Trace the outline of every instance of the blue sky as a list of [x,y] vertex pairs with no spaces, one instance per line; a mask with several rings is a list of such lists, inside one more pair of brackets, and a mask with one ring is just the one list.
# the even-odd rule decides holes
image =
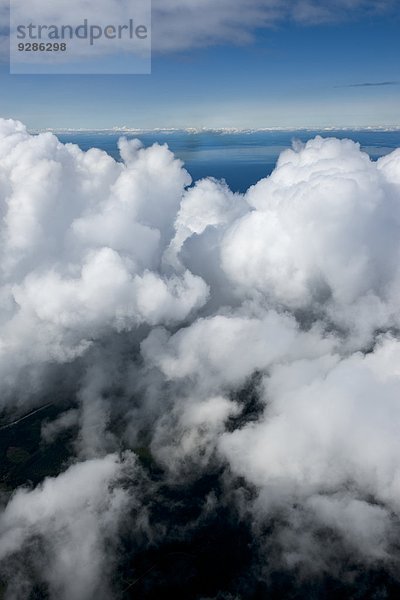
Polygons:
[[[153,53],[152,75],[106,76],[40,76],[8,75],[8,64],[0,67],[0,116],[22,119],[30,128],[109,128],[115,126],[145,128],[168,127],[271,127],[400,125],[400,54],[399,17],[393,13],[385,17],[365,18],[360,14],[358,19],[339,24],[306,25],[290,23],[256,31],[254,40],[244,45],[225,44],[170,53]],[[356,84],[393,82],[389,85],[374,85],[351,87]]]

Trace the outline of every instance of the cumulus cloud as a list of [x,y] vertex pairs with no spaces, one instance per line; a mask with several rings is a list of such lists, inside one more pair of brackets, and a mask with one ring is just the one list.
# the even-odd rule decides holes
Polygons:
[[[23,598],[34,583],[43,582],[51,597],[90,598],[101,589],[112,596],[113,565],[122,559],[115,547],[128,534],[120,534],[121,515],[136,509],[139,522],[130,531],[151,541],[156,530],[157,545],[185,540],[212,518],[245,523],[257,555],[248,569],[267,585],[272,571],[343,578],[347,569],[390,568],[399,559],[396,541],[399,524],[399,352],[400,150],[374,162],[353,141],[316,138],[282,153],[273,173],[242,194],[234,194],[225,183],[208,178],[194,184],[182,165],[165,146],[142,147],[138,141],[120,140],[120,163],[95,148],[85,153],[72,144],[63,145],[52,134],[29,135],[20,123],[0,120],[1,294],[1,379],[3,408],[14,418],[50,395],[55,413],[41,424],[41,445],[50,450],[60,437],[69,441],[69,463],[61,474],[32,488],[6,492],[0,524],[1,560],[10,598]],[[47,567],[34,559],[38,544],[50,558]],[[8,575],[14,568],[21,574],[19,589]],[[246,587],[228,589],[229,593],[251,594]],[[104,543],[112,540],[106,561]],[[182,524],[182,506],[190,516]],[[158,508],[148,508],[150,495]],[[156,569],[151,561],[143,570]]]
[[[374,352],[365,356],[358,353],[343,359],[331,355],[311,360],[303,360],[276,367],[265,383],[265,400],[267,407],[262,420],[238,431],[224,434],[220,441],[221,451],[227,454],[234,470],[242,473],[260,489],[257,510],[283,509],[283,497],[289,508],[300,498],[328,513],[331,502],[334,510],[328,518],[340,520],[336,513],[343,511],[343,524],[347,519],[348,502],[338,500],[337,492],[349,496],[351,500],[364,501],[367,513],[371,506],[376,509],[376,518],[389,528],[391,512],[398,513],[398,496],[399,468],[397,459],[399,418],[397,400],[399,388],[398,360],[399,342],[391,338],[382,338]],[[372,514],[363,525],[364,551],[374,553],[375,519]],[[393,542],[386,534],[378,543],[384,546]],[[373,497],[370,505],[365,501]],[[362,519],[362,508],[358,517]]]
[[353,141],[325,140],[317,138],[298,151],[290,149],[282,154],[271,177],[261,181],[247,192],[246,198],[252,210],[228,230],[221,247],[223,268],[244,296],[262,294],[273,302],[294,309],[313,308],[338,325],[352,330],[367,342],[375,330],[397,325],[397,289],[399,282],[398,258],[399,190],[397,184],[387,172],[387,160],[375,163]]
[[[8,559],[4,566],[5,579],[10,580],[10,597],[28,597],[31,589],[28,571],[18,559],[28,550],[28,555],[32,562],[31,568],[33,572],[37,569],[49,587],[52,597],[81,600],[95,597],[110,598],[110,593],[106,574],[112,565],[107,559],[108,547],[115,543],[119,522],[132,499],[118,482],[131,459],[127,456],[125,462],[114,455],[74,465],[55,479],[46,479],[40,487],[33,490],[20,489],[14,495],[0,517],[0,531],[1,541],[0,560]],[[35,556],[35,547],[41,552]],[[29,547],[34,551],[29,553]]]
[[187,173],[166,147],[140,148],[137,143],[120,142],[121,154],[125,162],[116,162],[103,152],[94,149],[84,154],[77,146],[60,144],[50,133],[31,137],[22,125],[2,120],[0,127],[0,182],[2,229],[1,236],[2,260],[2,338],[0,349],[2,360],[2,381],[12,386],[12,370],[29,364],[71,360],[83,352],[108,330],[128,330],[145,323],[153,325],[182,320],[206,302],[208,291],[206,283],[188,271],[171,275],[159,269],[163,253],[171,240],[175,216],[185,189],[191,181]]

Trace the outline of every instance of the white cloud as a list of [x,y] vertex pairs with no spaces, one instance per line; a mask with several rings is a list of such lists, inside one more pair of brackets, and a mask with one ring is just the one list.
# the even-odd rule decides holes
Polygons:
[[[109,553],[116,538],[119,522],[131,501],[128,492],[117,483],[126,466],[114,454],[101,458],[74,465],[55,479],[46,479],[41,486],[33,490],[21,489],[16,492],[0,517],[0,559],[14,556],[24,551],[38,539],[43,543],[42,553],[32,555],[33,569],[39,565],[42,576],[49,586],[53,598],[73,600],[83,600],[95,597],[110,598],[107,575],[112,567]],[[24,593],[29,595],[29,581],[24,581],[28,573],[21,563],[21,570],[12,574],[10,589],[12,597],[23,597]],[[127,464],[133,460],[127,457]]]
[[353,329],[360,336],[366,339],[378,328],[396,326],[398,322],[397,291],[400,280],[399,262],[399,228],[400,218],[398,198],[399,188],[391,173],[399,170],[398,154],[375,164],[355,143],[348,140],[324,139],[317,137],[298,150],[287,150],[281,156],[271,177],[261,181],[247,192],[246,199],[252,210],[244,217],[233,224],[222,243],[223,268],[244,296],[260,293],[267,296],[272,302],[293,309],[321,310],[338,325]]
[[143,323],[158,324],[183,320],[207,300],[208,290],[204,281],[188,272],[168,275],[161,270],[161,258],[174,233],[174,219],[190,177],[166,147],[156,146],[144,149],[123,139],[120,143],[121,153],[126,162],[118,163],[99,150],[83,152],[73,145],[62,145],[51,133],[31,137],[19,123],[2,120],[0,124],[0,197],[2,221],[1,244],[3,261],[1,267],[3,317],[0,354],[3,358],[2,375],[4,381],[15,367],[52,360],[68,361],[81,354],[97,338],[109,330],[130,330]]
[[[390,532],[392,515],[398,515],[400,510],[398,499],[400,476],[398,460],[399,447],[398,436],[400,414],[397,400],[400,388],[399,370],[397,366],[400,347],[398,341],[388,338],[382,340],[375,352],[366,356],[358,354],[342,359],[332,356],[308,361],[304,360],[276,367],[265,382],[265,395],[268,405],[263,418],[233,433],[225,433],[220,439],[219,447],[236,474],[243,476],[258,488],[258,496],[254,508],[257,518],[263,520],[267,514],[291,513],[295,505],[314,511],[313,521],[332,529],[365,556],[383,558],[390,553],[393,537]],[[301,556],[301,560],[311,560],[309,556]],[[347,498],[338,499],[337,494],[342,494]],[[305,524],[300,512],[297,518]]]
[[363,16],[383,10],[390,10],[393,6],[393,2],[365,0],[326,0],[322,1],[310,0],[241,0],[234,2],[227,0],[191,0],[187,2],[183,0],[153,0],[153,46],[156,51],[173,51],[222,43],[236,44],[249,43],[254,39],[256,29],[267,28],[285,21],[293,21],[305,24],[338,21],[351,18],[355,14]]
[[[267,28],[286,21],[292,21],[304,24],[314,24],[347,20],[355,16],[359,18],[390,11],[396,6],[392,0],[324,0],[323,2],[314,0],[237,0],[233,3],[229,0],[152,0],[152,41],[153,49],[158,52],[173,52],[223,43],[236,44],[250,43],[254,39],[256,29]],[[125,22],[130,14],[128,9],[130,5],[123,5],[116,0],[109,0],[96,4],[96,12],[92,21],[104,23],[108,20],[112,23]],[[78,0],[58,2],[52,16],[54,23],[74,23],[77,15],[82,14],[82,3]],[[8,3],[4,0],[0,0],[0,27],[8,28]],[[45,14],[47,24],[49,17],[49,8],[47,3],[40,0],[35,0],[35,15]],[[27,17],[26,7],[14,5],[14,11],[19,11],[24,22]],[[89,19],[92,13],[90,8],[86,15]],[[33,14],[33,8],[31,4],[30,18]]]

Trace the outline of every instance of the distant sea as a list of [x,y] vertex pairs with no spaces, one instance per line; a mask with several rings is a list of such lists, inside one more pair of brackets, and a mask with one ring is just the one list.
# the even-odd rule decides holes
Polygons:
[[271,173],[281,152],[291,146],[293,140],[300,140],[304,142],[318,135],[326,137],[349,138],[359,142],[364,150],[375,160],[400,146],[400,130],[393,131],[379,130],[317,130],[232,132],[208,131],[175,131],[129,132],[80,131],[56,133],[61,141],[76,143],[84,150],[94,147],[101,148],[118,160],[117,140],[123,135],[129,138],[139,138],[146,147],[156,142],[162,144],[167,143],[170,148],[183,162],[194,180],[209,176],[226,180],[232,190],[243,192],[250,186]]

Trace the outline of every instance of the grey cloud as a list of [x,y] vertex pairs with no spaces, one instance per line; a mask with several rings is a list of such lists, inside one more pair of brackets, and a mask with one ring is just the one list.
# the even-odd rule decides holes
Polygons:
[[360,88],[367,87],[378,87],[395,86],[400,85],[400,81],[384,81],[382,82],[369,82],[359,83],[349,84],[342,86],[338,86],[341,87],[357,88],[362,87]]

